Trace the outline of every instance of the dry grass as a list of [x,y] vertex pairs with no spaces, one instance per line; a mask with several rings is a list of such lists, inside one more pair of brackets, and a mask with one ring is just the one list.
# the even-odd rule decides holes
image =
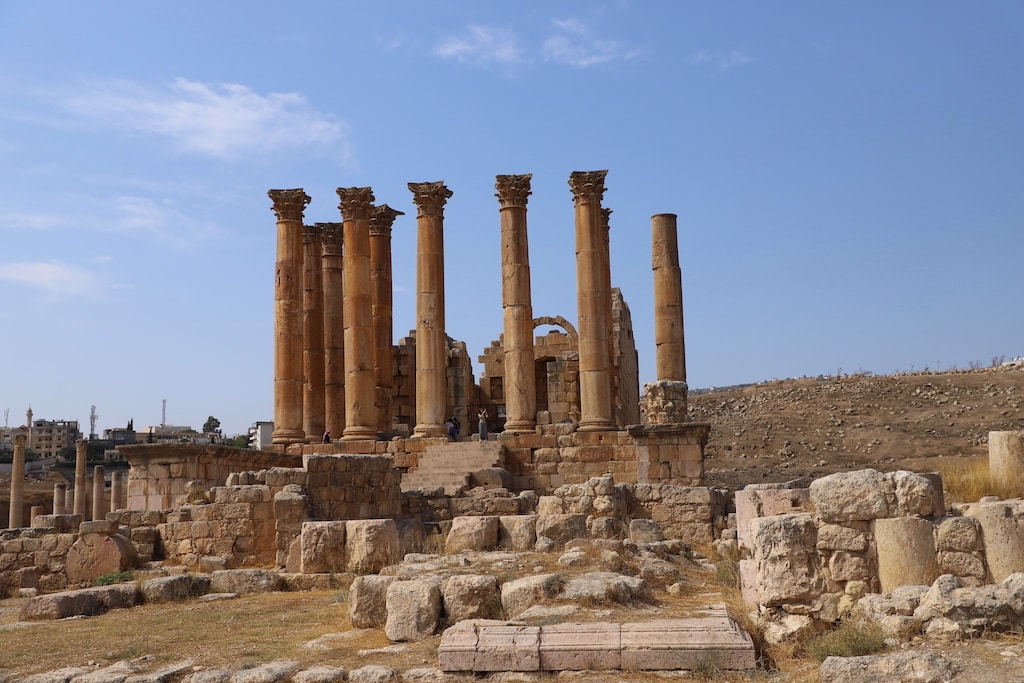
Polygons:
[[809,656],[820,662],[829,656],[852,657],[874,654],[885,648],[885,635],[877,624],[867,621],[852,620],[842,623],[834,629],[820,634],[812,638],[805,643],[805,650]]
[[945,464],[940,469],[942,476],[946,502],[975,502],[984,496],[996,496],[1005,499],[1021,496],[1022,483],[1020,480],[994,479],[990,474],[987,458],[976,458],[978,459],[956,461]]

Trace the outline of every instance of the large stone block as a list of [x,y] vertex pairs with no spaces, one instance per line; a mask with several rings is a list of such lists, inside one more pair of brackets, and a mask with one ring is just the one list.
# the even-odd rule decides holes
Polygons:
[[537,537],[546,537],[550,539],[558,546],[564,546],[568,541],[587,537],[586,514],[551,514],[537,516],[536,533]]
[[716,615],[687,619],[659,620],[621,624],[621,668],[625,670],[665,670],[694,669],[705,663],[710,663],[720,669],[738,670],[753,669],[755,665],[755,652],[750,636],[725,615]]
[[65,569],[70,583],[76,584],[92,580],[105,574],[127,570],[135,567],[139,561],[134,548],[128,539],[117,534],[85,534],[72,544],[65,559]]
[[524,611],[535,604],[551,598],[559,594],[566,581],[565,575],[558,573],[527,576],[504,583],[501,587],[501,602],[507,616],[514,616]]
[[816,531],[814,515],[809,512],[752,519],[750,525],[753,542],[757,592],[761,604],[769,606],[810,601],[821,593],[821,582],[816,545]]
[[498,544],[499,528],[499,519],[495,516],[463,516],[453,518],[451,527],[445,542],[445,551],[449,554],[455,554],[467,550],[483,551],[492,549]]
[[896,501],[895,485],[892,479],[873,469],[866,469],[850,472],[837,473],[813,481],[809,488],[810,500],[822,522],[831,523],[874,519],[890,517],[892,507]]
[[439,625],[442,605],[442,597],[439,580],[435,577],[423,579],[393,582],[387,587],[386,598],[387,618],[385,624],[385,634],[393,642],[420,641],[434,634]]
[[882,592],[887,592],[904,585],[923,585],[932,583],[939,575],[939,570],[934,542],[934,524],[929,520],[913,517],[898,517],[873,521],[873,528],[877,549],[879,578]]
[[499,517],[499,545],[520,552],[532,550],[536,540],[536,529],[537,515],[510,515]]
[[305,574],[339,572],[345,571],[346,564],[345,551],[345,543],[346,521],[341,521],[303,522],[300,540],[300,572]]
[[969,513],[979,521],[982,531],[982,538],[988,567],[994,582],[1000,582],[1013,573],[1024,571],[1024,502],[1016,500],[985,503],[978,503],[970,506]]
[[399,560],[399,541],[395,521],[391,519],[365,519],[346,521],[346,562],[348,571],[359,574],[377,573],[384,567]]
[[457,575],[451,577],[444,583],[442,593],[444,608],[449,624],[468,619],[496,619],[501,617],[502,606],[496,577],[484,575]]
[[397,579],[392,576],[366,575],[357,577],[351,584],[349,592],[349,609],[351,625],[356,628],[378,628],[385,624],[387,617],[386,601],[387,589]]
[[754,484],[746,486],[735,493],[735,500],[737,527],[737,539],[741,548],[750,549],[749,526],[750,520],[759,517],[770,516],[805,511],[809,498],[808,490],[804,488],[793,488],[786,484]]
[[621,668],[621,653],[620,624],[597,622],[595,623],[568,623],[548,625],[541,628],[539,647],[540,669],[546,671],[583,671],[616,670]]

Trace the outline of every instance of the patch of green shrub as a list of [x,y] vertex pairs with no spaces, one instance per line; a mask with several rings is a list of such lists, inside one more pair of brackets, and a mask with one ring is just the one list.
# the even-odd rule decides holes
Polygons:
[[856,620],[842,623],[833,630],[815,636],[807,641],[805,645],[805,652],[819,662],[830,656],[848,657],[870,655],[882,650],[885,646],[885,638],[881,629],[876,625],[869,622]]

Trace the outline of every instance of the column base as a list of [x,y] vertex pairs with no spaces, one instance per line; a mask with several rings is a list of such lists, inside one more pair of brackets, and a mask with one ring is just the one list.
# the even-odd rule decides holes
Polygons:
[[502,431],[519,433],[524,432],[532,432],[536,431],[536,423],[532,421],[520,420],[522,421],[506,422]]
[[442,424],[419,424],[414,427],[412,438],[434,438],[443,437],[448,438],[447,432]]
[[377,440],[377,432],[375,428],[363,426],[351,426],[345,428],[340,441],[369,440]]
[[618,429],[610,419],[590,419],[581,421],[577,427],[577,431],[589,432],[590,431],[612,431]]
[[275,429],[272,435],[272,444],[282,444],[287,445],[295,443],[301,443],[305,442],[305,432],[300,429]]

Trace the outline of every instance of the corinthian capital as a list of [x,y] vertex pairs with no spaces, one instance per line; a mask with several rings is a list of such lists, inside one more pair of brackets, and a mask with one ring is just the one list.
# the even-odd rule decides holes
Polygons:
[[302,229],[303,239],[303,243],[307,245],[319,243],[322,237],[322,232],[318,224],[310,225],[306,225],[304,224]]
[[527,199],[531,193],[531,182],[532,174],[522,174],[520,175],[497,175],[495,187],[498,191],[495,196],[499,199],[501,208],[526,207]]
[[340,209],[344,220],[351,220],[370,219],[372,208],[372,204],[375,199],[371,187],[353,187],[351,188],[337,188],[337,193],[340,199],[339,209]]
[[386,204],[374,208],[370,220],[370,234],[375,235],[390,236],[394,220],[398,216],[403,215],[405,213],[392,208]]
[[342,224],[337,222],[328,222],[324,223],[316,223],[315,228],[319,229],[323,255],[342,255],[343,241],[343,235]]
[[443,209],[446,202],[454,193],[444,185],[443,181],[436,182],[416,183],[408,183],[408,187],[413,194],[413,199],[418,209],[418,216],[443,216]]
[[301,187],[296,189],[272,189],[267,192],[273,203],[272,209],[276,214],[279,221],[302,221],[304,208],[311,200]]
[[613,212],[613,210],[608,208],[602,208],[602,226],[605,231],[610,231],[610,216]]
[[605,190],[604,181],[608,171],[603,170],[599,171],[585,172],[577,171],[570,174],[569,184],[574,197],[575,205],[594,203],[600,203]]

